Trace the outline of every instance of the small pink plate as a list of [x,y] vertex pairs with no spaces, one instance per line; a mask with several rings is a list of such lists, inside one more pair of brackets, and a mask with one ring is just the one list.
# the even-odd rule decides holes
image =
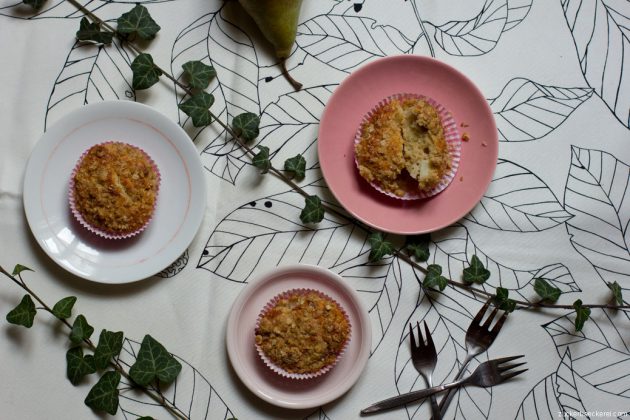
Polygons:
[[[375,60],[352,73],[336,89],[327,104],[320,122],[318,140],[318,150],[320,165],[325,179],[331,191],[343,207],[355,217],[370,226],[382,231],[400,234],[417,234],[431,232],[448,226],[467,214],[480,200],[492,179],[498,156],[498,134],[492,111],[483,95],[471,80],[452,67],[436,59],[412,55],[400,55]],[[384,98],[399,93],[408,93],[425,95],[444,105],[452,113],[461,133],[466,133],[470,140],[462,142],[460,166],[454,179],[444,191],[430,198],[412,201],[405,201],[388,197],[374,190],[359,174],[354,162],[354,137],[364,115]]]
[[[276,268],[249,283],[236,299],[229,314],[226,333],[227,351],[232,366],[243,383],[257,396],[276,406],[295,409],[303,409],[321,406],[339,397],[351,388],[358,379],[364,368],[369,357],[371,346],[371,326],[368,314],[355,291],[347,285],[339,275],[320,267],[300,264]],[[328,372],[321,376],[311,379],[299,380],[282,377],[267,367],[257,354],[254,341],[254,330],[257,318],[263,307],[275,296],[284,291],[295,288],[307,288],[319,290],[337,301],[346,311],[352,326],[352,335],[345,353],[336,365]]]

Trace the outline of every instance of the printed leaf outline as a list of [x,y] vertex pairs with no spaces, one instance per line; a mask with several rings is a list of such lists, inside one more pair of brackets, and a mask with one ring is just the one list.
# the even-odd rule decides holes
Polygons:
[[[413,310],[402,329],[395,360],[395,385],[399,393],[425,388],[426,384],[411,362],[408,324],[419,322],[421,326],[426,320],[438,353],[438,363],[433,373],[433,383],[452,382],[466,355],[465,337],[467,328],[476,312],[470,312],[468,308],[478,309],[482,306],[471,297],[452,296],[448,293],[431,292],[433,294],[420,294],[417,306]],[[457,391],[452,401],[450,410],[463,414],[463,418],[488,418],[492,402],[492,388],[469,387],[464,390]],[[428,399],[421,402],[410,404],[406,407],[408,419],[424,419],[430,417]],[[473,361],[466,369],[469,375],[478,363]],[[478,362],[487,359],[487,354],[482,354],[476,358]]]
[[[327,211],[323,221],[316,225],[302,224],[298,217],[304,202],[303,196],[293,191],[288,191],[252,201],[233,210],[220,221],[211,233],[196,267],[212,272],[215,275],[233,282],[246,283],[257,273],[267,271],[276,266],[299,263],[319,265],[339,274],[358,291],[368,309],[372,324],[373,334],[372,353],[376,350],[390,326],[400,300],[403,277],[413,275],[411,267],[395,258],[390,257],[373,264],[368,263],[370,247],[367,241],[369,231],[349,217]],[[304,187],[309,194],[317,195],[332,205],[327,188],[318,181]]]
[[[181,70],[183,64],[190,61],[199,61],[214,68],[218,74],[212,81],[207,91],[214,96],[215,100],[211,110],[216,117],[223,121],[231,121],[235,116],[247,112],[261,114],[258,86],[259,72],[258,57],[252,41],[248,35],[229,20],[222,6],[217,12],[206,14],[193,22],[181,31],[174,42],[171,58],[171,74],[180,74],[179,80],[186,85],[185,77]],[[180,110],[178,114],[180,124],[197,144],[202,145],[201,159],[206,170],[224,180],[234,184],[239,173],[244,166],[249,163],[249,158],[244,151],[225,130],[213,125],[206,127],[194,127],[190,118]],[[188,95],[176,86],[178,105],[187,100]]]
[[531,8],[533,0],[507,0],[507,20],[505,25],[504,30],[505,31],[511,30],[524,20],[528,14]]
[[431,256],[428,263],[441,265],[445,271],[444,276],[456,280],[460,280],[464,268],[468,266],[473,255],[477,255],[483,264],[491,273],[490,277],[485,283],[475,286],[481,288],[490,293],[494,293],[495,287],[502,287],[508,289],[510,295],[516,299],[532,302],[539,300],[533,289],[533,279],[540,277],[545,278],[548,282],[561,290],[563,294],[581,291],[569,270],[564,264],[560,263],[549,264],[542,267],[530,269],[517,269],[499,263],[490,257],[474,243],[466,227],[458,223],[432,234]]
[[630,48],[630,3],[621,1],[613,1],[593,0],[587,3],[582,0],[562,0],[561,2],[567,24],[572,35],[582,72],[587,82],[606,104],[623,125],[630,128],[630,87],[628,69],[628,52]]
[[542,326],[553,340],[559,355],[570,350],[573,358],[572,370],[592,386],[604,392],[621,397],[630,398],[630,390],[627,385],[627,378],[630,373],[630,339],[623,328],[630,320],[630,314],[625,311],[619,312],[603,309],[592,309],[591,318],[585,323],[582,331],[576,333],[574,323],[574,314],[564,315]]
[[159,277],[164,278],[169,278],[173,277],[181,272],[185,268],[188,263],[189,259],[189,251],[187,248],[182,255],[170,265],[155,276]]
[[[236,417],[216,390],[200,371],[179,356],[173,354],[174,358],[182,365],[182,369],[174,382],[167,387],[163,386],[161,390],[166,400],[184,412],[188,418],[216,418],[227,419]],[[149,398],[141,394],[123,390],[120,394],[120,408],[123,413],[138,416],[134,413],[141,413],[145,416],[149,415],[155,418],[162,418],[164,414],[164,409]],[[123,348],[117,360],[124,366],[129,367],[134,363],[140,347],[140,342],[125,337]],[[124,378],[120,385],[130,385]]]
[[602,151],[571,146],[571,163],[566,184],[564,201],[566,209],[575,216],[566,224],[572,246],[591,263],[604,282],[618,282],[623,289],[630,289],[630,228],[630,195],[627,191],[630,187],[630,166],[609,153]]
[[553,418],[568,418],[571,414],[576,412],[583,413],[587,412],[582,403],[573,368],[573,362],[570,349],[567,348],[563,355],[556,372],[552,373],[541,380],[533,387],[523,400],[516,415],[516,420],[526,420],[536,418],[540,419]]
[[130,67],[132,59],[128,53],[115,37],[113,41],[108,47],[76,42],[73,46],[56,80],[48,102],[45,120],[45,126],[54,123],[69,111],[90,103],[112,100],[126,99],[135,100],[135,92],[131,85],[132,72]]
[[[436,27],[434,36],[435,40],[442,49],[450,55],[461,56],[475,56],[484,54],[492,50],[498,42],[501,35],[505,29],[508,19],[508,5],[507,0],[487,0],[477,16],[470,20],[464,21],[452,21]],[[516,21],[513,20],[510,24],[510,29],[514,27]]]
[[303,419],[304,420],[331,420],[331,419],[326,413],[323,408],[320,407],[314,412]]
[[491,183],[478,205],[473,208],[464,218],[469,221],[493,229],[517,232],[536,232],[546,230],[564,223],[573,217],[571,213],[567,212],[554,194],[544,181],[526,168],[511,161],[499,158]]
[[497,98],[489,99],[489,103],[494,114],[500,141],[511,142],[516,142],[536,140],[542,138],[561,125],[571,114],[575,109],[592,96],[594,90],[590,88],[567,88],[540,84],[524,78],[514,78],[507,83]]
[[359,16],[350,16],[331,13],[317,16],[299,25],[296,38],[296,43],[311,56],[335,69],[346,73],[350,73],[359,66],[373,59],[390,55],[403,54],[410,52],[415,43],[394,27],[386,25],[379,25],[375,19]]

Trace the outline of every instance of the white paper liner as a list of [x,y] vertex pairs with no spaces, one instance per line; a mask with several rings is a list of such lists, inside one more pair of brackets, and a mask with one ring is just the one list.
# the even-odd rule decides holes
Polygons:
[[[108,239],[127,239],[135,236],[145,230],[152,220],[157,202],[161,178],[159,169],[151,157],[142,149],[133,145],[119,141],[107,141],[92,146],[82,153],[73,170],[70,178],[68,196],[70,210],[77,221],[85,228],[91,232],[101,237]],[[157,182],[156,195],[153,206],[152,212],[152,216],[146,221],[144,225],[135,231],[122,234],[108,231],[92,225],[86,221],[77,208],[74,195],[75,185],[75,176],[81,163],[91,149],[96,146],[107,144],[116,144],[114,143],[124,144],[138,150],[144,154],[149,161],[157,176]]]
[[[373,182],[368,182],[371,186],[380,192],[394,198],[402,200],[416,200],[431,197],[443,191],[454,179],[458,169],[461,157],[461,144],[462,142],[457,125],[453,116],[445,107],[433,99],[423,95],[407,93],[401,93],[392,95],[382,100],[364,116],[356,133],[354,142],[355,148],[361,138],[363,127],[377,110],[391,101],[395,99],[401,100],[411,98],[424,100],[437,109],[443,128],[446,143],[451,160],[450,170],[444,175],[439,183],[433,189],[414,192],[408,192],[402,196],[398,196],[390,191],[386,191],[377,184]],[[357,167],[359,166],[355,155],[355,163]]]
[[339,353],[333,362],[327,365],[315,372],[311,373],[295,373],[289,372],[277,365],[270,359],[265,354],[262,348],[257,344],[255,344],[256,350],[258,354],[265,364],[274,372],[286,378],[292,379],[303,380],[311,379],[322,375],[328,372],[335,366],[345,353],[347,346],[351,339],[352,329],[347,313],[337,301],[324,293],[314,289],[299,288],[289,290],[277,295],[267,303],[260,313],[256,322],[255,331],[257,331],[261,320],[267,312],[273,308],[280,299],[287,298],[296,294],[306,294],[310,292],[316,293],[323,298],[334,302],[341,311],[348,322],[349,330],[348,335]]

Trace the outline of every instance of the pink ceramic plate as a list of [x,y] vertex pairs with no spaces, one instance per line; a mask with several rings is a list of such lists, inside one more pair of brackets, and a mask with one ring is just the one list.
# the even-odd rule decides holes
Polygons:
[[[498,156],[498,134],[492,112],[484,97],[476,86],[463,74],[446,64],[432,58],[410,55],[385,57],[367,64],[347,77],[337,88],[327,104],[320,123],[318,141],[318,151],[321,169],[331,191],[344,208],[358,219],[379,230],[399,234],[417,234],[431,232],[448,226],[467,214],[480,200],[492,179]],[[430,198],[412,201],[405,201],[385,196],[372,188],[359,174],[354,162],[354,136],[363,116],[382,99],[396,93],[411,93],[425,95],[444,105],[453,115],[460,131],[468,135],[469,141],[462,142],[460,166],[454,179],[444,191]]]
[[[336,399],[349,390],[359,377],[368,359],[371,347],[371,328],[368,314],[355,291],[347,285],[339,275],[320,267],[307,265],[292,265],[279,268],[261,276],[248,284],[235,301],[229,315],[226,334],[228,356],[233,367],[240,379],[254,394],[272,404],[283,407],[295,409],[303,409],[317,407]],[[321,376],[311,379],[299,380],[282,377],[267,367],[257,354],[254,341],[254,329],[258,315],[267,302],[281,292],[296,288],[307,288],[319,290],[337,301],[347,313],[352,326],[352,335],[345,353],[333,369]]]

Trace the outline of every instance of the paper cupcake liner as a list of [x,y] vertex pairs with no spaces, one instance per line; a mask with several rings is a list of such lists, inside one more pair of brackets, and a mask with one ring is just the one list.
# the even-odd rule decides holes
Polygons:
[[[75,166],[71,174],[69,185],[68,198],[71,212],[77,221],[85,228],[89,231],[101,237],[108,239],[127,239],[135,236],[145,230],[152,220],[155,212],[161,179],[160,171],[151,157],[142,149],[134,145],[119,141],[106,141],[92,146],[82,153]],[[157,176],[157,182],[156,195],[152,210],[152,216],[146,221],[144,225],[135,231],[122,234],[120,233],[109,231],[94,226],[87,221],[83,217],[76,207],[76,203],[74,195],[75,183],[75,176],[81,163],[91,149],[97,145],[112,144],[116,143],[125,144],[138,150],[146,156],[155,172]]]
[[[443,191],[454,179],[458,169],[461,157],[461,137],[459,133],[458,127],[453,116],[444,106],[433,99],[423,95],[406,93],[392,95],[382,100],[365,115],[362,120],[356,133],[354,142],[355,146],[359,143],[364,125],[367,123],[376,111],[394,99],[402,100],[411,98],[424,100],[437,109],[443,129],[446,143],[451,160],[451,166],[449,171],[445,174],[437,185],[432,189],[415,193],[408,192],[402,196],[398,196],[390,191],[386,191],[377,184],[373,182],[368,182],[371,186],[380,192],[394,198],[402,200],[416,200],[431,197]],[[355,155],[355,164],[358,168],[358,162]]]
[[276,364],[267,356],[259,345],[255,344],[256,350],[258,354],[267,367],[283,377],[291,379],[304,380],[315,378],[325,374],[333,368],[344,355],[351,338],[352,332],[352,328],[347,313],[339,303],[329,296],[315,289],[300,288],[289,290],[277,295],[267,303],[258,316],[255,327],[255,331],[257,331],[261,320],[267,312],[273,308],[277,304],[279,300],[298,294],[306,294],[312,292],[316,293],[322,297],[335,303],[341,311],[348,322],[349,328],[349,333],[340,351],[333,362],[312,373],[293,373],[286,370]]

